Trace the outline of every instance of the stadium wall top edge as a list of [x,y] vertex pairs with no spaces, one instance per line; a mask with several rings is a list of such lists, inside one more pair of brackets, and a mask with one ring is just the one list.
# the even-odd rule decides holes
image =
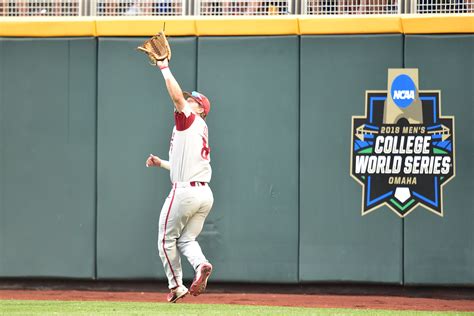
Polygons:
[[281,16],[199,17],[194,16],[184,17],[37,17],[6,17],[0,18],[0,37],[56,37],[149,36],[155,34],[162,29],[164,21],[166,24],[166,34],[170,36],[247,36],[298,35],[363,34],[437,34],[474,33],[474,14],[425,14],[421,15],[404,14],[400,15],[341,16],[317,16],[303,15]]

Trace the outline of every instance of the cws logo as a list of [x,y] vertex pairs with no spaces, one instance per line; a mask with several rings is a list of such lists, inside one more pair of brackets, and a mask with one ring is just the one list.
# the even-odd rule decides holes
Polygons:
[[382,206],[386,205],[401,217],[406,216],[419,205],[438,215],[443,216],[442,187],[455,176],[454,133],[454,117],[441,116],[440,91],[418,90],[418,69],[388,69],[388,91],[366,91],[366,116],[352,116],[351,176],[363,186],[362,203],[362,216]]

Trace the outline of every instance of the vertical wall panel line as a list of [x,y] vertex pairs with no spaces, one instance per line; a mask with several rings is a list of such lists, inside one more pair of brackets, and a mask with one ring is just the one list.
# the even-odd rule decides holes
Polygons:
[[301,172],[301,113],[301,43],[302,37],[298,36],[298,92],[298,97],[297,104],[298,108],[297,137],[297,149],[298,147],[297,160],[298,165],[297,168],[298,172],[297,179],[297,197],[298,195],[297,201],[298,223],[297,230],[298,234],[297,239],[298,250],[297,251],[297,282],[300,283],[300,256],[301,244],[300,240],[301,234],[300,226],[301,220],[301,182],[300,178]]
[[99,59],[99,39],[97,36],[94,40],[96,45],[95,62],[95,81],[96,79],[95,88],[96,88],[95,95],[95,160],[94,164],[95,168],[94,172],[95,174],[95,186],[94,193],[95,191],[94,202],[94,213],[95,217],[94,228],[94,266],[94,272],[93,279],[97,281],[97,266],[98,236],[98,136],[98,125],[99,113],[98,109],[99,79],[99,67],[98,63]]
[[70,140],[70,120],[71,94],[71,40],[67,40],[67,61],[68,65],[67,70],[67,109],[66,113],[67,131],[66,140],[67,140],[66,144],[69,144]]
[[199,59],[199,37],[195,37],[196,42],[195,46],[196,56],[195,77],[195,90],[198,91],[199,91],[198,82],[198,77]]

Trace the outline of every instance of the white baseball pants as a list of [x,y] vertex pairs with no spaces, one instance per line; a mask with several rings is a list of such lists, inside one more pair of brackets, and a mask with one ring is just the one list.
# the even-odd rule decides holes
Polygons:
[[158,245],[159,253],[168,279],[169,289],[182,285],[182,270],[180,254],[184,254],[195,271],[201,263],[208,262],[203,253],[196,239],[202,230],[204,222],[210,211],[214,201],[212,192],[208,184],[198,182],[175,183],[163,206],[160,215],[159,224]]

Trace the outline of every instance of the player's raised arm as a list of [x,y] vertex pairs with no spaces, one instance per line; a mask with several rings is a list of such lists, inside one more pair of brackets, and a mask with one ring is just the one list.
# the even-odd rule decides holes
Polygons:
[[168,64],[168,60],[164,59],[166,60],[161,61],[157,61],[157,65],[161,70],[166,83],[167,89],[170,96],[174,104],[177,111],[182,112],[185,106],[186,102],[185,98],[184,98],[182,90],[171,72]]

